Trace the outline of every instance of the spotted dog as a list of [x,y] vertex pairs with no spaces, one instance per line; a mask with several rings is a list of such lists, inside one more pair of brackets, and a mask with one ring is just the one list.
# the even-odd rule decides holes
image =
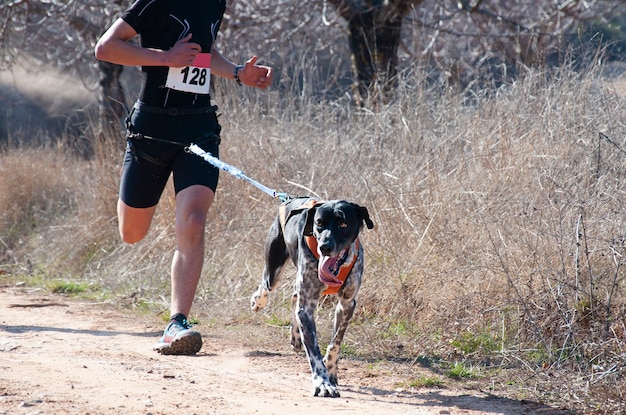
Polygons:
[[[290,257],[297,270],[297,274],[292,304],[291,344],[295,352],[303,347],[308,357],[312,374],[314,396],[339,397],[337,367],[341,343],[356,306],[356,296],[360,287],[364,267],[363,248],[357,236],[365,224],[369,230],[374,227],[366,208],[344,200],[336,200],[320,202],[310,198],[295,198],[280,205],[279,213],[270,228],[265,245],[265,265],[259,287],[251,297],[251,309],[257,312],[266,306],[270,292],[278,285],[283,268]],[[332,338],[323,359],[318,344],[314,315],[321,295],[337,294],[338,298],[335,314]]]

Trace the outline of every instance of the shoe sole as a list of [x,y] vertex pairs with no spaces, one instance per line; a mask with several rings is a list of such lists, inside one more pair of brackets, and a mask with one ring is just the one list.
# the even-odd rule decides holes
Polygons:
[[188,335],[175,339],[170,343],[160,343],[155,346],[154,350],[163,355],[195,355],[201,348],[203,343],[200,333],[189,333]]

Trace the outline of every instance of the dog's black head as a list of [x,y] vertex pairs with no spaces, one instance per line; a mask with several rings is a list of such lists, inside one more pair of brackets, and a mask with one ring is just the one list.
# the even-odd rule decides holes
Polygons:
[[354,242],[364,224],[366,225],[368,229],[373,229],[374,225],[370,218],[366,208],[354,203],[343,200],[327,201],[326,203],[309,208],[306,212],[306,220],[303,233],[306,237],[312,235],[318,240],[318,248],[321,254],[325,256],[336,256],[344,249]]

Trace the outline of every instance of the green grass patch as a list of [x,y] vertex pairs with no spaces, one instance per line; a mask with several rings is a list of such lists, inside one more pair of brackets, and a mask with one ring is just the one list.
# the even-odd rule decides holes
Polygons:
[[450,378],[457,379],[457,380],[462,379],[472,379],[480,377],[480,372],[475,368],[462,363],[456,362],[446,371],[446,375]]
[[481,352],[485,354],[489,354],[500,349],[500,342],[498,338],[487,331],[476,333],[467,331],[462,333],[455,339],[451,341],[451,345],[462,352],[465,355]]
[[350,344],[342,343],[341,346],[341,355],[346,356],[357,356],[358,349],[357,348],[354,344]]
[[392,338],[405,337],[416,337],[415,328],[414,324],[410,321],[406,319],[397,319],[390,324],[387,328],[382,335],[382,337],[388,339]]
[[422,387],[433,388],[438,388],[443,386],[444,382],[441,378],[434,376],[421,375],[408,383],[408,387],[418,388]]
[[52,281],[49,287],[52,293],[70,295],[75,296],[87,292],[89,289],[89,284],[85,282],[56,281]]
[[269,326],[283,327],[287,327],[291,325],[291,321],[290,320],[277,315],[273,314],[266,320],[266,324],[271,325]]

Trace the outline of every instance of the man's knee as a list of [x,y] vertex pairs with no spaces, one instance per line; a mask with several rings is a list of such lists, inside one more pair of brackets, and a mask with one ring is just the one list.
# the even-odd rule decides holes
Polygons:
[[124,229],[121,225],[119,230],[121,239],[126,243],[131,244],[137,243],[143,239],[147,233],[146,231],[139,232],[135,229],[132,228],[128,229]]
[[133,208],[125,204],[122,200],[118,200],[118,209],[119,231],[121,237],[124,242],[131,244],[138,242],[144,238],[148,232],[154,212],[156,207],[144,208]]
[[190,238],[201,236],[204,234],[208,211],[214,196],[214,192],[210,189],[203,186],[195,185],[182,190],[177,195],[176,204],[176,231],[179,236]]
[[207,216],[207,212],[203,210],[194,210],[183,217],[178,219],[176,225],[176,230],[179,235],[188,238],[196,238],[200,237],[204,234]]

